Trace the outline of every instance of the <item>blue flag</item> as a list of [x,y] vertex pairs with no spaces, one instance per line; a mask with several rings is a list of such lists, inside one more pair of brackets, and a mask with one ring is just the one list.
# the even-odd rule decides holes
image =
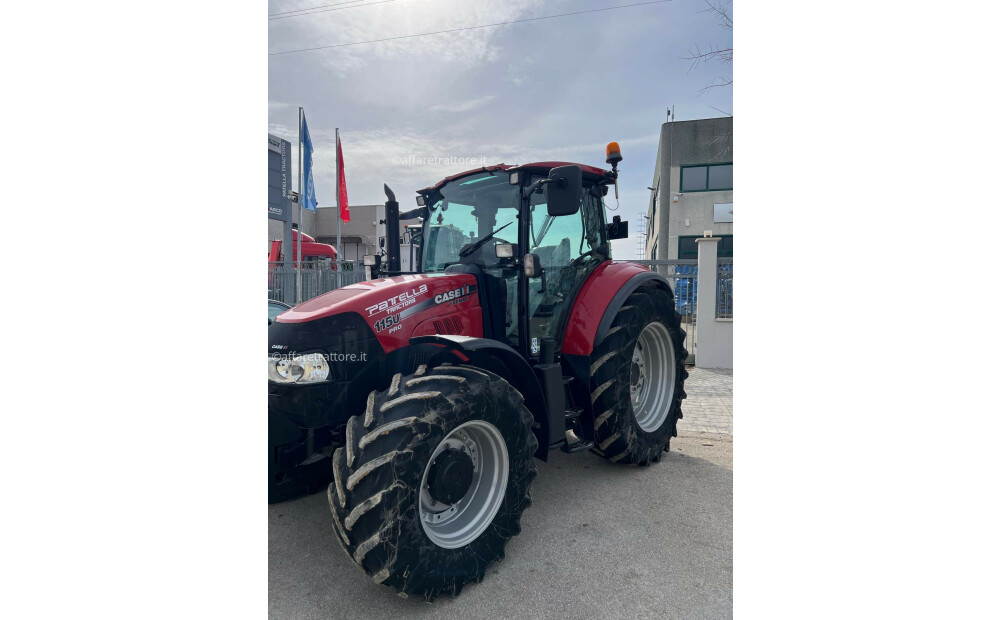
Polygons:
[[303,154],[303,176],[305,184],[305,189],[301,198],[303,208],[316,212],[317,206],[317,202],[314,183],[312,167],[312,156],[314,151],[304,113],[302,114],[302,126],[300,130],[301,139],[304,145]]

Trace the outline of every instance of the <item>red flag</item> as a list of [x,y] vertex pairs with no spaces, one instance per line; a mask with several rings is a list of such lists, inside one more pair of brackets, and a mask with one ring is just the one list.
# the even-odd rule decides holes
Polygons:
[[337,139],[338,185],[337,191],[340,213],[340,217],[343,222],[349,222],[350,218],[348,204],[348,200],[344,170],[344,164],[340,139],[338,131]]

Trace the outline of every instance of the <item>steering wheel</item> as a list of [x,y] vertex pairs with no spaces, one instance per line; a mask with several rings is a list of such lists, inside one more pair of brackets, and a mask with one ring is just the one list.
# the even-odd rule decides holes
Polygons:
[[579,266],[586,259],[597,254],[597,250],[591,249],[580,256],[571,260],[568,264],[566,268],[575,268]]
[[581,264],[588,258],[597,254],[597,250],[591,250],[572,260],[567,265],[560,270],[559,276],[556,281],[549,284],[549,290],[563,298],[570,294],[573,285],[575,281],[575,277]]

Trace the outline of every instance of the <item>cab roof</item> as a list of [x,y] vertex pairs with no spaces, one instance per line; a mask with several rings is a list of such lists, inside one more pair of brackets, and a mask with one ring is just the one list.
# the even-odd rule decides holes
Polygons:
[[482,172],[489,172],[498,170],[507,171],[523,170],[529,172],[541,172],[546,173],[553,168],[568,165],[576,165],[580,166],[585,180],[591,181],[610,180],[605,176],[606,170],[588,165],[557,161],[548,161],[544,162],[536,162],[520,165],[507,165],[502,163],[473,169],[446,177],[434,185],[416,191],[422,194],[436,190],[448,182],[466,176]]

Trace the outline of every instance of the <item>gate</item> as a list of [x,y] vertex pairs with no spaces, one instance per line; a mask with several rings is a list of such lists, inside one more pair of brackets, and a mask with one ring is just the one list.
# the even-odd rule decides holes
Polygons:
[[[302,262],[302,302],[341,287],[366,280],[364,268],[360,263],[344,261],[340,262],[317,261],[315,262]],[[281,263],[268,262],[268,298],[295,305],[296,301],[297,270],[293,267],[283,267]]]
[[698,276],[698,259],[670,259],[668,260],[631,260],[627,261],[643,265],[665,277],[674,293],[676,310],[680,315],[682,328],[686,333],[684,345],[688,353],[686,364],[694,364],[696,349],[697,294]]
[[733,263],[731,258],[718,258],[717,275],[716,314],[715,315],[717,319],[733,319]]

